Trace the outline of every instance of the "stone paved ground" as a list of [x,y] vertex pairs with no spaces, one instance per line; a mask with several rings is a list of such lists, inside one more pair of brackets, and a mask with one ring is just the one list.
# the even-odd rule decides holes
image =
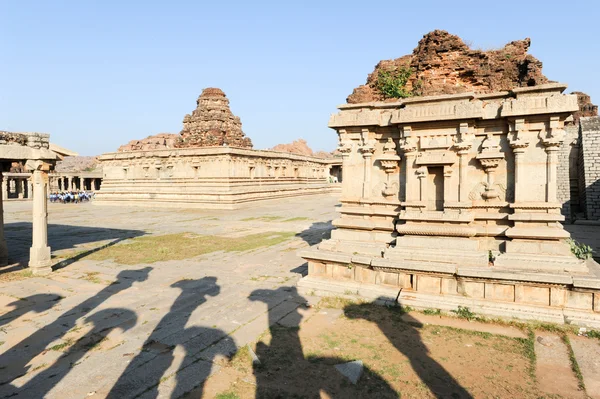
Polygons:
[[[189,392],[199,398],[203,382],[212,374],[206,397],[217,396],[219,386],[227,387],[221,376],[237,348],[252,344],[276,325],[293,329],[308,319],[321,328],[329,317],[333,326],[341,326],[339,309],[311,319],[316,309],[305,307],[306,300],[313,303],[319,298],[303,298],[296,294],[295,283],[306,269],[296,250],[328,237],[337,202],[334,195],[259,204],[239,211],[221,211],[104,207],[87,204],[73,205],[49,204],[49,232],[53,255],[61,268],[48,277],[32,277],[17,270],[19,262],[26,262],[30,236],[31,203],[11,202],[5,205],[6,234],[13,265],[0,270],[0,397],[39,398],[128,398],[179,397]],[[257,248],[243,253],[215,252],[189,259],[158,262],[150,264],[122,265],[109,259],[91,260],[99,247],[124,242],[130,238],[175,233],[188,233],[225,236],[235,241],[252,233],[293,232],[292,238],[274,246]],[[538,381],[553,380],[546,373],[567,373],[569,352],[555,337],[540,336],[536,349],[542,361],[538,365]],[[598,357],[590,356],[600,350],[597,340],[585,339],[571,340],[574,354],[581,362],[581,373],[588,387],[598,387]],[[419,322],[443,325],[454,328],[476,329],[486,333],[513,336],[507,328],[438,318],[432,320],[415,315]],[[574,374],[565,376],[563,384],[540,387],[540,392],[567,397],[583,397]],[[355,392],[344,384],[344,392]],[[407,397],[424,397],[413,392]]]

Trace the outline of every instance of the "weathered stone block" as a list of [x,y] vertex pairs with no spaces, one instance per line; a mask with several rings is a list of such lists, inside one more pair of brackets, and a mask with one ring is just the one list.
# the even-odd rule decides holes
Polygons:
[[559,287],[551,287],[550,290],[551,297],[550,300],[550,305],[554,307],[564,307],[566,303],[567,290],[563,288]]
[[484,298],[485,289],[485,285],[483,282],[463,281],[462,280],[459,290],[462,291],[461,293],[469,297],[478,298]]
[[442,278],[441,285],[441,290],[442,294],[446,294],[455,295],[458,293],[457,283],[456,279],[452,278]]
[[417,291],[421,292],[430,293],[434,293],[438,294],[441,293],[441,278],[432,276],[421,275],[417,275]]
[[587,292],[568,291],[566,307],[570,308],[586,310],[593,310],[593,293]]
[[594,293],[594,297],[593,310],[596,312],[600,313],[600,293]]
[[363,267],[356,267],[356,269],[354,273],[355,279],[357,281],[362,283],[371,284],[376,284],[376,280],[377,272],[371,269]]
[[399,284],[399,274],[395,273],[391,273],[387,272],[379,271],[376,276],[376,284],[389,285],[394,286],[398,286]]
[[354,278],[354,272],[356,268],[350,268],[346,266],[334,265],[332,265],[332,278],[336,279],[349,280],[353,280]]
[[326,275],[328,274],[327,265],[321,262],[309,261],[308,264],[308,271],[309,275],[319,276],[320,275]]
[[412,289],[412,275],[410,274],[403,273],[399,273],[399,286],[402,288]]
[[514,285],[506,284],[490,283],[486,283],[485,288],[485,298],[490,299],[503,301],[514,302],[515,300],[515,289]]
[[549,306],[550,302],[550,287],[539,287],[524,285],[515,285],[515,302],[537,304]]

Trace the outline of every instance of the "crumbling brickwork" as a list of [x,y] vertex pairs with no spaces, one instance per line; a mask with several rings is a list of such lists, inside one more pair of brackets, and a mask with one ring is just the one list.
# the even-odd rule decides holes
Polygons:
[[379,72],[391,71],[410,68],[411,74],[406,85],[406,90],[414,95],[421,96],[462,93],[466,92],[485,93],[504,91],[517,87],[533,86],[546,83],[548,79],[542,74],[542,63],[527,52],[531,43],[529,38],[509,43],[501,49],[485,51],[470,48],[461,38],[442,30],[435,30],[423,36],[411,55],[407,55],[393,60],[385,60],[378,63],[373,73],[368,76],[366,84],[356,88],[347,99],[347,103],[358,103],[387,100],[378,89],[377,82]]

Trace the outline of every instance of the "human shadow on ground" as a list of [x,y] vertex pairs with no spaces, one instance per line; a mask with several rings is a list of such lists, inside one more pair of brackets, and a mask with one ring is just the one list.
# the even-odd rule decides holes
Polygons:
[[[354,385],[337,371],[334,365],[349,362],[348,358],[309,356],[305,356],[299,334],[302,317],[298,308],[307,303],[305,298],[299,295],[295,287],[281,287],[275,290],[267,289],[254,290],[250,295],[249,300],[265,302],[269,307],[269,329],[271,336],[270,345],[259,341],[256,346],[256,353],[261,365],[255,365],[254,372],[256,379],[256,398],[286,398],[290,397],[321,398],[321,391],[333,398],[399,398],[399,396],[384,379],[366,366],[358,385]],[[282,304],[273,305],[273,296],[285,296],[287,302],[294,302],[299,306],[282,318]]]
[[[110,241],[94,248],[85,249],[54,265],[53,270],[62,268],[99,250],[116,244],[124,240],[145,235],[145,231],[129,229],[117,229],[55,224],[48,224],[48,244],[53,252],[68,249],[75,249],[79,246],[86,244],[103,241]],[[5,236],[9,252],[9,267],[0,267],[0,274],[26,268],[29,260],[29,250],[32,240],[32,223],[28,222],[18,222],[5,224]]]
[[328,221],[326,222],[317,222],[313,223],[309,228],[295,235],[301,238],[310,246],[316,245],[325,240],[330,239],[333,228],[332,221]]
[[[192,390],[201,397],[204,383],[210,374],[214,357],[220,354],[230,357],[235,350],[235,345],[229,336],[221,329],[200,327],[185,327],[194,311],[207,300],[209,296],[217,296],[220,292],[220,287],[216,283],[216,277],[210,276],[195,280],[180,280],[170,286],[174,288],[179,288],[181,292],[172,305],[169,311],[158,323],[142,346],[142,351],[130,362],[106,397],[117,399],[137,397],[141,395],[145,398],[158,398],[160,384],[165,381],[171,391],[171,398],[177,398]],[[176,358],[175,350],[178,345],[182,346],[185,353],[179,366],[174,377],[175,386],[168,380],[171,375],[165,374],[172,366]]]
[[[429,356],[429,352],[420,335],[419,328],[423,325],[408,314],[402,314],[402,319],[395,322],[384,321],[377,313],[372,311],[374,304],[352,304],[344,307],[344,315],[350,319],[362,319],[376,324],[382,332],[398,351],[406,356],[415,372],[436,398],[472,398],[471,394],[441,365]],[[379,300],[385,303],[385,297]]]
[[9,307],[14,307],[14,309],[5,314],[0,316],[0,327],[11,322],[29,312],[33,312],[38,314],[50,309],[56,305],[62,298],[61,296],[54,294],[36,294],[25,298],[20,298],[17,300],[8,304]]
[[117,276],[116,281],[104,288],[93,296],[87,299],[65,312],[48,325],[38,329],[26,338],[5,352],[0,355],[0,392],[0,397],[14,396],[20,392],[19,388],[11,384],[12,381],[26,374],[29,370],[31,360],[44,352],[49,344],[63,339],[66,333],[75,327],[77,320],[87,315],[110,298],[130,288],[134,283],[145,281],[148,277],[151,267],[141,269],[123,270]]
[[[136,315],[133,311],[122,308],[112,308],[99,311],[86,318],[86,323],[91,323],[94,327],[89,332],[79,339],[65,352],[57,359],[53,365],[36,375],[23,386],[20,390],[21,396],[32,398],[43,398],[68,374],[73,367],[84,358],[89,351],[94,349],[101,344],[114,329],[118,329],[124,332],[136,325],[137,321]],[[110,319],[115,318],[113,317],[118,316],[118,322],[110,323]]]

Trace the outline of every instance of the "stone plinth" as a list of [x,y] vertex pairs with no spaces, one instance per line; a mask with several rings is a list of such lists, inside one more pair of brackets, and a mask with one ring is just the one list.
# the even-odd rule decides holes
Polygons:
[[235,209],[248,202],[330,192],[333,188],[329,181],[329,167],[337,161],[277,152],[225,147],[206,147],[166,150],[112,153],[103,155],[99,158],[103,171],[103,181],[94,203],[108,205],[134,205],[220,209]]
[[[490,94],[467,93],[405,99],[401,101],[341,105],[339,113],[332,116],[329,125],[338,132],[345,173],[354,179],[344,179],[342,186],[342,205],[331,239],[301,256],[309,261],[309,273],[300,286],[317,290],[329,287],[335,292],[338,286],[359,285],[366,296],[375,296],[386,287],[400,290],[412,306],[444,308],[450,306],[472,306],[494,315],[542,318],[564,321],[567,307],[573,309],[573,319],[600,326],[600,309],[592,305],[600,293],[595,287],[600,284],[588,268],[599,268],[596,263],[576,259],[565,240],[570,236],[562,227],[561,203],[557,200],[557,179],[558,151],[564,138],[564,123],[578,107],[576,95],[562,95],[566,85],[546,84]],[[519,311],[520,306],[557,307],[551,311],[541,310]],[[573,282],[578,278],[586,278],[586,288]],[[393,166],[394,154],[401,158],[398,169]],[[585,301],[578,301],[580,295],[587,296]]]

